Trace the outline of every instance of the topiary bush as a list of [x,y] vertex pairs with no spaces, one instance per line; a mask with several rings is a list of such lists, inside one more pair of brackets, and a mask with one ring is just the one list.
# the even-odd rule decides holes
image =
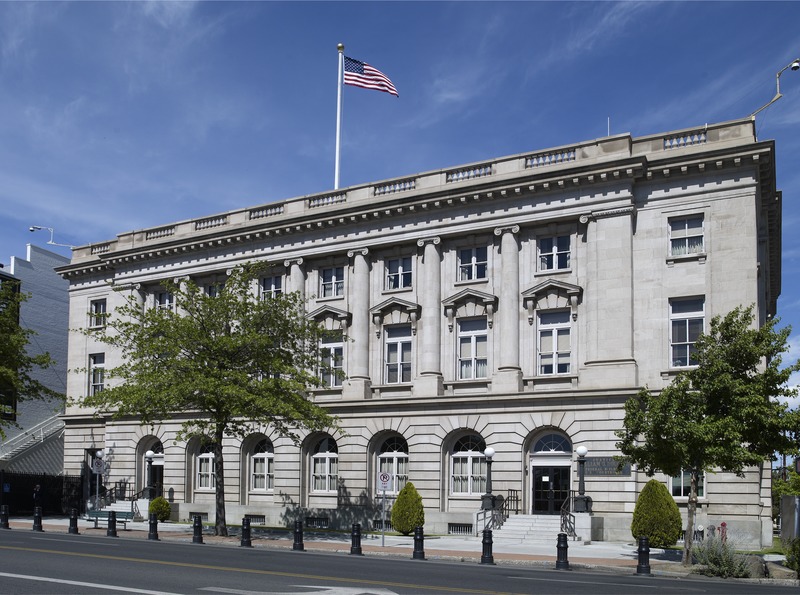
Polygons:
[[416,527],[424,525],[424,509],[421,497],[412,482],[407,482],[405,486],[400,491],[391,511],[391,521],[394,529],[404,535],[408,535],[413,532]]
[[171,507],[168,501],[163,497],[156,497],[150,502],[148,512],[151,514],[155,513],[157,515],[157,519],[161,522],[168,521],[171,516]]
[[652,479],[643,488],[636,503],[631,524],[631,533],[635,539],[644,536],[648,537],[650,547],[665,548],[676,544],[681,534],[682,528],[682,519],[677,505],[665,485],[656,479]]

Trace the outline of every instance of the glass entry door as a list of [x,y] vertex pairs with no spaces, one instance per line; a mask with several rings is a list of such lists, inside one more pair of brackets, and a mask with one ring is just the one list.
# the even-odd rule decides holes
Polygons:
[[533,466],[533,514],[560,514],[560,509],[564,501],[569,497],[570,483],[570,466]]

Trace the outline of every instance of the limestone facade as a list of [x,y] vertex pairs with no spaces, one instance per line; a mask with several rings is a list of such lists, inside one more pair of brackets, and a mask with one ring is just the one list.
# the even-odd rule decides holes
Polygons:
[[[343,528],[357,520],[372,528],[380,517],[378,474],[387,470],[397,484],[412,480],[424,499],[427,532],[463,531],[473,527],[486,477],[485,446],[494,448],[492,491],[514,501],[520,513],[557,513],[568,490],[577,490],[576,447],[588,447],[586,492],[594,501],[590,520],[592,539],[630,539],[630,517],[639,491],[649,478],[634,468],[618,473],[612,464],[625,401],[643,386],[659,391],[690,361],[693,336],[713,318],[741,304],[755,304],[760,322],[775,314],[780,285],[781,194],[775,189],[774,143],[756,140],[754,121],[749,119],[637,138],[622,135],[293,199],[118,235],[115,239],[77,248],[70,264],[59,270],[70,283],[70,329],[91,325],[91,311],[102,306],[111,312],[120,299],[109,283],[137,292],[145,308],[163,303],[159,281],[189,276],[203,286],[223,278],[232,265],[266,260],[273,268],[259,290],[302,291],[310,315],[343,337],[330,347],[340,356],[346,379],[310,396],[340,418],[344,434],[303,436],[300,448],[267,428],[257,428],[247,440],[229,439],[224,444],[228,522],[236,522],[245,515],[278,525],[297,518]],[[119,422],[72,405],[66,410],[65,473],[85,472],[97,448],[107,450],[107,484],[126,483],[134,492],[146,486],[144,453],[158,444],[158,478],[182,516],[215,511],[207,461],[197,443],[174,440],[185,412],[150,428],[133,419]],[[740,479],[723,473],[707,475],[697,524],[726,524],[747,541],[771,543],[769,463]],[[68,352],[70,373],[68,389],[73,398],[97,388],[98,368],[117,365],[119,355],[73,331]],[[678,480],[664,477],[680,504],[687,502]]]

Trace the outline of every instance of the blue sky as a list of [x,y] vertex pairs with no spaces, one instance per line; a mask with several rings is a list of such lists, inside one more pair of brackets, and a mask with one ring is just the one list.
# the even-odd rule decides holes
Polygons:
[[[336,102],[337,42],[345,43],[347,55],[372,64],[392,78],[401,96],[345,87],[341,179],[342,187],[605,136],[609,132],[643,135],[746,117],[775,95],[775,73],[800,55],[800,3],[746,2],[453,2],[242,2],[0,2],[0,262],[8,264],[12,255],[25,256],[25,243],[47,244],[48,232],[29,233],[29,225],[54,227],[56,242],[79,245],[113,238],[116,233],[333,189]],[[783,292],[778,305],[783,322],[793,326],[793,356],[800,357],[800,234],[794,233],[800,218],[800,72],[786,71],[780,79],[784,98],[757,116],[759,138],[777,141],[778,187],[784,191]]]

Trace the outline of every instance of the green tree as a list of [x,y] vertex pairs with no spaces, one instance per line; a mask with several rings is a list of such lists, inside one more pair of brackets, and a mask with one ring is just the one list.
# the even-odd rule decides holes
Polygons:
[[796,496],[800,495],[800,475],[791,469],[786,469],[784,478],[784,470],[773,470],[772,477],[772,518],[775,523],[780,516],[781,502],[781,496],[786,495]]
[[214,448],[215,500],[216,515],[215,534],[226,535],[224,480],[223,437],[230,436],[243,438],[260,426],[269,425],[281,434],[298,441],[297,430],[338,429],[338,421],[308,398],[308,388],[322,384],[316,372],[322,366],[319,339],[323,330],[307,317],[303,302],[297,294],[280,294],[262,300],[252,289],[262,267],[256,265],[245,265],[233,269],[227,279],[211,292],[204,291],[192,281],[163,283],[164,289],[173,295],[174,309],[144,308],[130,288],[124,304],[108,316],[104,327],[98,330],[88,329],[84,332],[117,349],[122,358],[120,365],[107,369],[108,388],[79,400],[82,406],[113,414],[117,418],[136,416],[142,425],[150,425],[183,411],[192,414],[183,424],[177,438],[182,441],[196,436]]
[[634,509],[631,527],[632,536],[636,539],[643,536],[648,537],[650,547],[664,548],[674,545],[680,536],[682,519],[678,507],[665,485],[656,479],[651,479],[644,487],[639,495]]
[[[782,368],[782,354],[787,351],[788,328],[777,329],[777,320],[769,320],[756,329],[753,325],[753,306],[746,308],[738,307],[723,317],[713,317],[708,333],[700,336],[695,343],[697,366],[680,372],[670,384],[659,393],[644,389],[626,402],[623,429],[615,433],[621,440],[617,445],[624,457],[651,476],[658,471],[674,477],[685,470],[690,474],[690,494],[688,500],[686,534],[691,537],[696,515],[698,478],[705,472],[720,470],[743,476],[745,468],[763,465],[765,460],[775,460],[775,452],[790,454],[797,453],[798,414],[778,398],[795,396],[797,391],[787,385],[791,373],[800,369],[798,361]],[[690,564],[692,539],[685,539],[683,563]]]
[[19,283],[15,281],[1,281],[0,286],[0,440],[5,438],[4,426],[15,425],[14,418],[15,409],[14,404],[28,400],[41,400],[54,399],[63,400],[65,396],[49,388],[34,378],[35,370],[48,368],[54,363],[48,352],[29,356],[27,349],[29,342],[36,334],[33,330],[20,326],[19,315],[22,304],[30,297],[19,290]]
[[404,535],[407,535],[414,531],[416,527],[423,526],[425,517],[422,499],[412,482],[407,482],[398,495],[391,512],[391,521],[394,529]]

